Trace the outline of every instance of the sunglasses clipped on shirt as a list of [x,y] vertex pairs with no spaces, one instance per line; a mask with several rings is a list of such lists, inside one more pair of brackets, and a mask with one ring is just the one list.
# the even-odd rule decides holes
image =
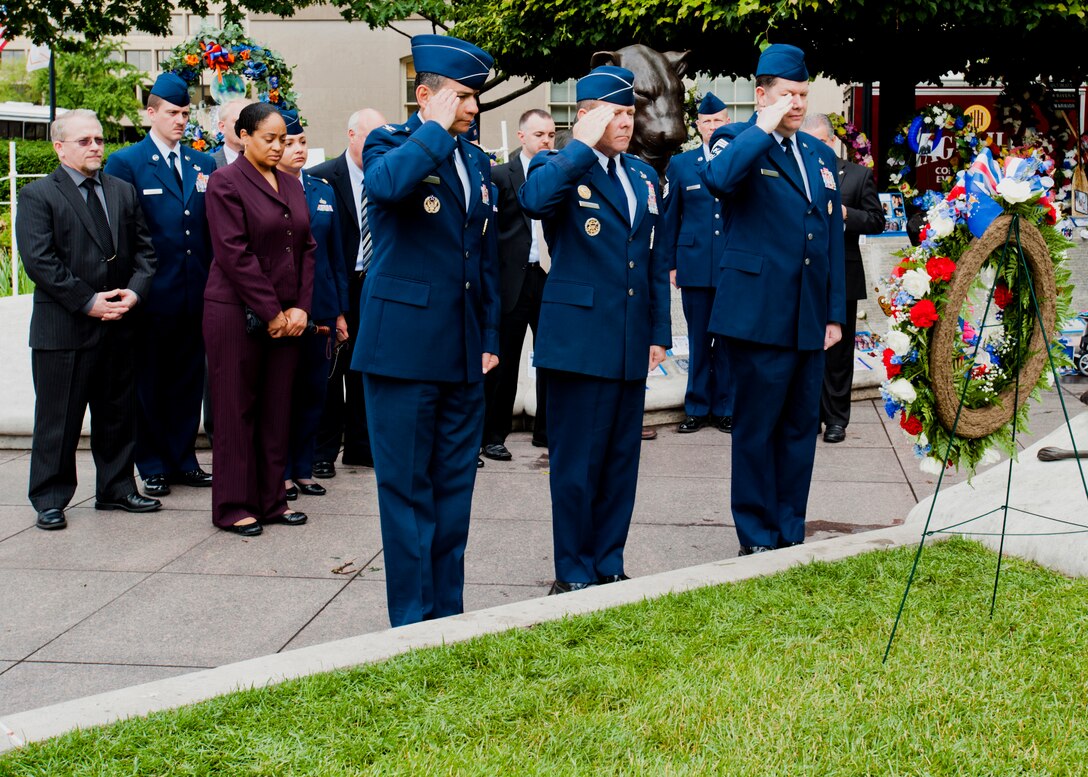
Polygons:
[[104,137],[85,137],[77,139],[60,141],[62,142],[71,143],[75,143],[85,148],[93,144],[99,146],[104,146],[105,142]]

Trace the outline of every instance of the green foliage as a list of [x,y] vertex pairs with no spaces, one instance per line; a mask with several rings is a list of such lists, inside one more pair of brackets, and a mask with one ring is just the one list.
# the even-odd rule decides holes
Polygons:
[[19,61],[0,62],[0,101],[34,102],[37,98],[37,94],[31,82],[30,76],[26,70],[25,62]]
[[950,539],[927,548],[888,664],[880,663],[915,549],[872,553],[835,563],[814,563],[772,576],[684,593],[432,649],[414,651],[385,662],[241,692],[183,709],[72,733],[0,757],[2,775],[278,775],[761,775],[1078,775],[1088,759],[1083,679],[1088,673],[1088,581],[1059,575],[1013,558],[1004,562],[996,614],[988,617],[996,556],[973,543]]
[[[57,106],[67,108],[84,108],[96,111],[107,138],[119,138],[121,131],[121,118],[127,118],[137,127],[141,126],[140,111],[142,107],[136,96],[136,87],[146,83],[144,74],[135,66],[121,60],[111,59],[111,55],[120,54],[123,50],[120,41],[107,40],[96,43],[79,43],[70,50],[56,55]],[[44,104],[48,98],[48,69],[34,71],[33,83]]]

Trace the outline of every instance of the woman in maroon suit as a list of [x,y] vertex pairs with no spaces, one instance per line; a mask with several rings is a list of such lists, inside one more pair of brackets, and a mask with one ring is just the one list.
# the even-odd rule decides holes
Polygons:
[[[308,519],[304,513],[288,510],[283,477],[288,449],[291,390],[299,352],[297,339],[307,324],[312,295],[315,243],[311,236],[307,203],[300,181],[277,170],[286,140],[286,126],[278,111],[265,102],[244,107],[234,127],[246,149],[234,164],[219,169],[209,179],[206,203],[214,256],[206,288],[203,326],[213,398],[214,438],[213,523],[223,529],[250,537],[262,533],[262,523],[303,524]],[[247,334],[247,307],[265,325]]]

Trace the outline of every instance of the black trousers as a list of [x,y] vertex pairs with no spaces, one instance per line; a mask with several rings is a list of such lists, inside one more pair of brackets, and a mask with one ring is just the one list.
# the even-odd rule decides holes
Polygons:
[[32,350],[32,368],[36,397],[29,484],[29,498],[36,511],[66,507],[73,497],[77,483],[75,455],[85,414],[89,406],[91,415],[91,449],[96,467],[96,494],[99,499],[115,500],[135,492],[134,465],[136,402],[134,375],[134,353],[132,331],[126,323],[103,323],[106,332],[97,345],[83,350]]
[[822,423],[838,425],[845,427],[849,424],[851,407],[851,392],[854,369],[855,327],[858,300],[846,300],[846,322],[843,327],[841,340],[825,352],[825,370],[820,405],[820,419]]
[[353,350],[360,335],[359,327],[360,303],[364,277],[362,273],[353,272],[349,274],[349,299],[352,306],[345,317],[348,325],[349,339],[340,349],[336,357],[334,369],[329,379],[324,407],[317,431],[314,462],[334,462],[343,446],[343,460],[354,463],[365,463],[371,461],[372,457],[361,373],[350,370]]
[[[497,369],[488,373],[485,379],[485,413],[483,445],[504,443],[511,430],[513,409],[517,391],[522,349],[527,329],[531,329],[536,339],[543,290],[547,275],[539,265],[534,263],[527,269],[517,304],[507,313],[503,313],[500,324],[500,361]],[[537,370],[536,377],[537,413],[534,424],[534,438],[544,439],[546,435],[546,381],[543,371]]]

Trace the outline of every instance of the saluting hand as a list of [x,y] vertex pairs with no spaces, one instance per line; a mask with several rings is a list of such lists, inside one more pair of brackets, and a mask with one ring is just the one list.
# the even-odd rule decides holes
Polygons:
[[447,132],[456,120],[460,99],[454,90],[447,88],[443,88],[431,96],[425,107],[420,110],[421,118],[425,121],[437,121]]
[[572,135],[574,139],[582,142],[592,147],[600,140],[612,119],[621,109],[609,103],[603,103],[580,117],[572,128]]
[[766,133],[770,134],[774,132],[781,122],[783,118],[790,110],[792,106],[793,98],[791,95],[783,95],[778,101],[759,110],[756,125]]

